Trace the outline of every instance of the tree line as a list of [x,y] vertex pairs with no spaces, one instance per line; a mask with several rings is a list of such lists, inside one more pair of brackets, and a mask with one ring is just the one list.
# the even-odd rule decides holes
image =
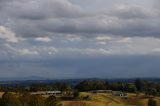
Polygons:
[[[22,86],[18,85],[12,86],[0,86],[0,90],[1,92],[5,92],[0,100],[0,106],[61,106],[60,101],[65,99],[67,98],[58,98],[54,96],[44,97],[42,95],[38,95],[32,94],[29,92],[46,91],[58,90],[64,92],[65,92],[66,95],[72,95],[73,97],[72,101],[73,100],[79,96],[79,92],[87,92],[93,90],[106,90],[121,91],[125,92],[138,93],[138,92],[147,94],[145,95],[148,96],[160,96],[160,84],[159,82],[155,82],[147,81],[139,79],[137,79],[133,82],[124,82],[120,81],[114,82],[110,82],[106,80],[85,80],[79,83],[74,86],[68,83],[64,83],[44,84],[33,84],[29,86]],[[153,99],[149,99],[148,102],[148,106],[157,106],[156,103],[157,102]]]
[[128,82],[130,83],[123,82],[117,81],[119,82],[113,82],[111,83],[105,80],[86,80],[81,82],[75,86],[75,89],[77,89],[82,92],[84,92],[94,90],[109,90],[118,91],[129,92],[133,93],[140,92],[145,93],[147,95],[160,96],[160,83],[153,82],[149,81],[144,81],[140,79],[137,79],[133,82]]
[[40,95],[32,95],[28,93],[21,94],[19,95],[11,93],[6,92],[6,94],[5,92],[0,100],[0,106],[61,106],[61,104],[60,104],[58,99],[54,96],[50,96],[46,98]]

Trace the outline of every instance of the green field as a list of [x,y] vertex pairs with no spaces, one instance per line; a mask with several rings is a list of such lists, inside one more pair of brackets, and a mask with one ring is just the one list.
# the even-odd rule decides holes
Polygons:
[[[138,94],[128,94],[128,98],[118,97],[112,96],[112,94],[100,93],[95,94],[83,92],[80,95],[81,100],[71,101],[62,101],[63,106],[147,106],[147,104],[148,98],[146,97],[142,94],[136,95]],[[153,98],[158,102],[158,106],[160,106],[160,98],[158,97]],[[86,97],[87,97],[89,98],[86,99],[82,99]]]

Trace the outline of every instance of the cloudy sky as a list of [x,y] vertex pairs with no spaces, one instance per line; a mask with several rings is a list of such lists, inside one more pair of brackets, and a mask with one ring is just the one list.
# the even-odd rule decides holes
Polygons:
[[160,77],[160,17],[160,10],[159,6],[160,4],[159,0],[0,0],[0,73],[0,77],[19,77],[38,76],[48,78],[120,78],[143,77]]

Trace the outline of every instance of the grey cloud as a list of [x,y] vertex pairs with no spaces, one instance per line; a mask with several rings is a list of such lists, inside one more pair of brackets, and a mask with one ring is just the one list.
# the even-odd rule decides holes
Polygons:
[[[160,33],[159,30],[160,25],[159,24],[160,22],[155,20],[146,19],[146,20],[141,19],[129,20],[113,20],[113,22],[106,22],[106,24],[102,21],[97,18],[91,20],[88,18],[89,19],[75,20],[54,20],[46,22],[43,23],[45,24],[41,24],[38,26],[42,29],[40,30],[45,30],[50,32],[65,33],[78,33],[82,35],[89,34],[92,36],[92,34],[105,34],[123,36],[131,36],[129,37],[136,36],[149,36],[158,37]],[[108,21],[106,18],[105,21]]]
[[4,3],[13,2],[15,0],[0,0],[0,3]]
[[134,6],[126,5],[118,5],[113,7],[116,9],[111,10],[109,13],[109,14],[118,18],[127,19],[125,20],[130,19],[143,19],[150,18],[154,18],[157,14],[156,15],[154,8],[152,11],[147,8],[139,6],[136,6],[132,5]]
[[88,14],[84,14],[84,13],[80,7],[73,5],[69,2],[66,0],[48,0],[44,1],[38,0],[29,0],[26,2],[20,2],[16,1],[12,3],[10,3],[10,6],[5,8],[8,12],[17,18],[19,18],[31,20],[35,20],[53,18],[65,18],[69,17],[70,18],[75,17],[79,17]]
[[155,9],[151,10],[147,9],[144,4],[144,7],[133,5],[122,5],[117,5],[117,8],[105,9],[106,12],[102,11],[98,11],[87,10],[79,5],[79,6],[71,3],[67,0],[47,0],[43,1],[39,0],[33,0],[23,1],[19,2],[18,0],[11,3],[7,3],[10,5],[1,10],[2,13],[6,14],[5,18],[4,15],[2,20],[6,19],[6,24],[13,29],[18,36],[29,37],[34,37],[47,35],[51,33],[50,35],[54,35],[54,33],[71,34],[78,34],[82,36],[88,35],[93,36],[91,35],[102,34],[107,34],[115,36],[139,36],[144,37],[149,36],[158,37],[160,36],[160,32],[158,29],[160,28],[160,24],[159,16],[155,10]]

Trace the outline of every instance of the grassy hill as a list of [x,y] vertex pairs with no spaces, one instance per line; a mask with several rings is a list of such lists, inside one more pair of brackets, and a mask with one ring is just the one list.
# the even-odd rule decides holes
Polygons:
[[[82,92],[80,95],[80,99],[75,101],[64,101],[62,102],[63,106],[147,106],[147,104],[148,98],[146,97],[142,94],[136,95],[138,94],[128,94],[128,98],[125,98],[112,96],[112,94],[96,93],[98,94],[88,93]],[[159,106],[160,106],[160,98],[158,97],[153,98],[157,101],[158,105]]]
[[[61,101],[62,105],[63,106],[147,106],[148,99],[151,97],[147,97],[143,94],[142,93],[138,94],[132,93],[128,93],[128,97],[126,98],[122,97],[112,96],[112,94],[110,93],[95,93],[81,92],[79,98],[75,99],[67,100],[63,100]],[[158,105],[159,106],[160,106],[160,97],[154,97],[154,100],[156,100]],[[4,92],[0,92],[0,97],[2,96]],[[44,97],[48,97],[49,96],[43,95]],[[12,92],[12,93],[16,94],[13,92]]]

